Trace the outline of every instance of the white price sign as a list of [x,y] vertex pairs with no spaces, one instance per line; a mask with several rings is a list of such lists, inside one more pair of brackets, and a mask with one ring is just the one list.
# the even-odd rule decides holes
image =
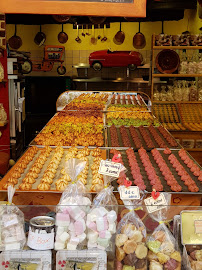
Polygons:
[[144,200],[146,206],[149,213],[154,213],[152,212],[158,211],[167,207],[167,202],[163,193],[161,193],[157,199],[155,199],[152,197],[150,197]]
[[119,177],[120,172],[123,166],[122,164],[110,161],[105,160],[101,160],[98,173],[100,174],[109,176],[114,177]]
[[140,195],[139,188],[136,186],[124,187],[122,185],[119,189],[120,194],[120,198],[123,200],[131,200],[140,199]]
[[42,233],[32,232],[31,228],[29,229],[28,240],[27,244],[30,248],[38,250],[44,250],[53,249],[54,245],[54,233]]
[[194,223],[195,229],[195,233],[198,234],[202,234],[202,220],[195,220]]

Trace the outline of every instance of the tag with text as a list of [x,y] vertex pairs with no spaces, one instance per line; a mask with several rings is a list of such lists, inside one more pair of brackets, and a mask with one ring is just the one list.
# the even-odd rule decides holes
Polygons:
[[195,220],[194,223],[195,229],[195,233],[198,234],[202,234],[202,220]]
[[151,197],[148,198],[144,200],[145,204],[147,208],[148,213],[152,213],[156,211],[158,211],[167,207],[167,202],[163,193],[161,193],[157,199],[155,199]]
[[119,188],[120,196],[121,199],[124,200],[131,200],[140,199],[140,195],[139,188],[137,186],[123,187],[123,186]]
[[98,173],[100,174],[109,176],[118,178],[122,167],[122,164],[109,161],[105,160],[101,160]]

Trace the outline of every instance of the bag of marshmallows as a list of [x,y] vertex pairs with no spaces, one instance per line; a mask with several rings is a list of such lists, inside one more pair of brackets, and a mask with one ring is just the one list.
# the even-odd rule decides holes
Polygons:
[[24,214],[20,211],[18,207],[12,204],[12,199],[14,195],[16,189],[12,186],[8,186],[8,204],[6,205],[1,205],[0,208],[0,219],[1,223],[0,230],[0,250],[22,250],[26,242],[26,238],[24,230]]
[[81,171],[85,168],[86,162],[75,158],[72,158],[67,161],[65,165],[66,172],[69,174],[73,182],[69,185],[68,185],[62,194],[59,204],[57,205],[56,222],[56,229],[55,250],[64,250],[62,249],[70,250],[74,250],[81,249],[85,246],[86,232],[86,215],[90,208],[91,203],[91,199],[86,193],[85,187],[81,181],[74,182],[77,178]]

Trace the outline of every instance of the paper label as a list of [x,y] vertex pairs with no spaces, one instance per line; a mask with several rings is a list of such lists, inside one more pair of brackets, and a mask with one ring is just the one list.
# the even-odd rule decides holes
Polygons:
[[30,228],[29,231],[29,232],[27,245],[31,248],[37,250],[42,250],[53,249],[54,245],[54,233],[44,233],[32,232]]
[[122,167],[123,165],[120,163],[113,162],[105,160],[101,160],[98,173],[101,174],[109,176],[118,178]]
[[167,203],[165,197],[163,193],[162,192],[156,200],[151,197],[148,198],[144,200],[145,204],[147,208],[148,213],[154,213],[152,212],[158,211],[167,207]]
[[195,229],[195,233],[198,234],[202,234],[202,220],[195,220],[194,223]]
[[120,187],[119,190],[120,194],[120,198],[123,200],[131,200],[140,199],[140,195],[139,188],[136,186],[131,186],[129,187]]

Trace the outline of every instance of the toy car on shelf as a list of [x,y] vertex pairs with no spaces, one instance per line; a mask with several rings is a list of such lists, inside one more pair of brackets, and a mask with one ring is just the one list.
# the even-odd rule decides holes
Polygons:
[[107,50],[103,50],[99,51],[96,51],[90,54],[89,59],[89,63],[92,68],[97,71],[102,69],[102,67],[128,67],[132,70],[135,70],[137,66],[139,66],[143,65],[143,57],[140,52],[132,51],[116,51]]

